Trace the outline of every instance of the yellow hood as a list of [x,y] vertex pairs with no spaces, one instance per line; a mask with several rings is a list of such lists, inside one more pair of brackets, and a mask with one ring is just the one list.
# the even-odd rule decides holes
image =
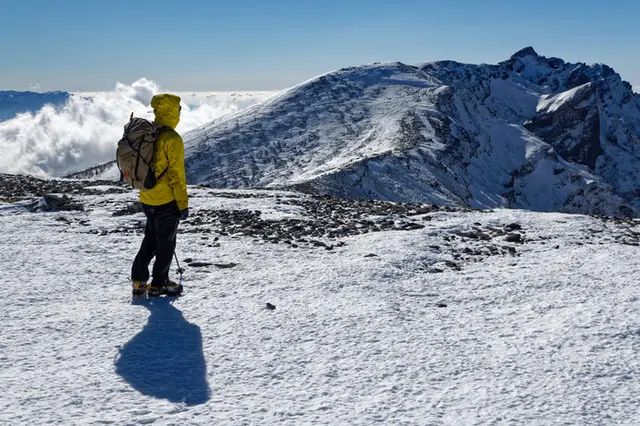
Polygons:
[[168,126],[175,129],[180,120],[180,97],[172,94],[160,94],[153,96],[151,102],[151,106],[154,110],[155,116],[155,123],[164,126]]

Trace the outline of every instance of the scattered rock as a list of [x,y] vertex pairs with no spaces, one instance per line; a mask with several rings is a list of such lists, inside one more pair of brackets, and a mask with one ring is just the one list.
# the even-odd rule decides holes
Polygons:
[[275,310],[276,308],[276,306],[268,302],[266,304],[266,308],[270,310]]
[[371,254],[368,254],[364,256],[365,258],[378,257],[378,255],[373,253],[369,253]]
[[459,270],[461,269],[458,263],[451,261],[445,261],[446,266],[447,266],[453,269]]
[[[215,265],[211,262],[201,262],[195,261],[197,262],[192,262],[188,263],[188,266],[193,267],[205,267],[213,265]],[[216,266],[218,266],[217,264]]]
[[32,212],[42,212],[65,211],[84,211],[84,207],[82,204],[73,202],[71,198],[66,195],[60,197],[49,194],[45,194],[40,198],[35,200],[26,207]]
[[521,234],[517,233],[509,233],[505,238],[505,240],[508,242],[514,242],[518,243],[522,241],[522,237]]
[[[42,197],[46,194],[70,194],[93,195],[98,193],[103,194],[128,192],[124,184],[113,181],[103,180],[88,181],[82,180],[48,179],[42,179],[31,176],[4,174],[0,173],[0,200],[7,202],[13,202],[26,199],[33,197]],[[91,188],[96,186],[111,187],[107,190],[98,190]]]
[[115,211],[112,216],[120,216],[131,215],[144,212],[143,211],[142,202],[135,202],[128,205],[123,209]]
[[446,303],[440,302],[436,304],[436,307],[441,308],[445,308],[449,306]]
[[232,268],[238,265],[239,264],[231,262],[229,263],[214,263],[213,265],[218,268],[221,269],[225,269]]

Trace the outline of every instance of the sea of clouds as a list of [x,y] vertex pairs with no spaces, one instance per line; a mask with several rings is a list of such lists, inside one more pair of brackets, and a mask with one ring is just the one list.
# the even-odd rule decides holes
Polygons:
[[[132,112],[137,116],[153,119],[153,114],[149,105],[152,96],[163,91],[155,82],[143,78],[130,85],[119,83],[111,92],[71,93],[64,105],[47,105],[36,111],[27,111],[0,123],[0,173],[17,173],[41,176],[61,176],[115,159],[116,144],[122,135],[123,127]],[[182,133],[270,98],[278,92],[172,92],[182,97],[182,107],[181,120],[176,130]]]

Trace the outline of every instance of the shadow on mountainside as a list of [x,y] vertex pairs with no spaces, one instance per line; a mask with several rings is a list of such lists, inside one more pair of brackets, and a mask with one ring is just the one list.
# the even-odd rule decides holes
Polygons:
[[145,395],[165,399],[171,402],[183,402],[190,406],[204,403],[210,399],[210,393],[206,375],[206,366],[202,346],[202,335],[199,327],[186,321],[181,312],[170,303],[174,299],[161,297],[147,300],[142,299],[137,303],[148,308],[151,314],[143,330],[122,347],[118,358],[115,363],[116,372],[134,388]]

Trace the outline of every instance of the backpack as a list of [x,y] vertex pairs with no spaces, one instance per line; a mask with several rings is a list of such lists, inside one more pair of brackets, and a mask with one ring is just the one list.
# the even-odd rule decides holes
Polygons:
[[156,178],[154,167],[155,161],[155,145],[161,133],[169,127],[160,126],[146,119],[131,116],[130,120],[124,127],[124,132],[123,136],[118,143],[116,152],[117,164],[121,172],[122,178],[134,189],[148,190],[153,188],[166,171],[165,170]]

